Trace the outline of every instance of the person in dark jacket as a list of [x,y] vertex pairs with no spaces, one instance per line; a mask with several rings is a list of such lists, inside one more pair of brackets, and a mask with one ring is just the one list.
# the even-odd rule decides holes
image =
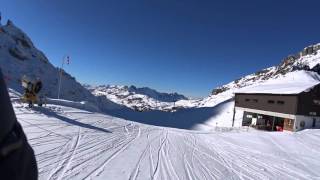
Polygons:
[[0,123],[1,121],[0,128],[0,179],[7,180],[33,180],[38,178],[38,173],[36,161],[33,149],[31,147],[27,141],[26,137],[21,126],[18,122],[15,115],[9,96],[5,82],[0,68]]

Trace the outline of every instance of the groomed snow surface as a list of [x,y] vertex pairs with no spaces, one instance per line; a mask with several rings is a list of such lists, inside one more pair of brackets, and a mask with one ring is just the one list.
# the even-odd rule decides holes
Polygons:
[[196,179],[202,180],[209,179],[320,179],[320,130],[306,130],[298,133],[266,132],[243,128],[225,128],[217,127],[210,132],[200,131],[183,130],[146,125],[117,118],[107,115],[83,110],[72,107],[57,105],[47,105],[47,107],[36,107],[29,109],[17,101],[12,102],[19,121],[22,125],[31,145],[35,151],[39,172],[39,179],[101,179],[105,180],[150,179],[157,179],[162,180],[171,179],[175,180]]

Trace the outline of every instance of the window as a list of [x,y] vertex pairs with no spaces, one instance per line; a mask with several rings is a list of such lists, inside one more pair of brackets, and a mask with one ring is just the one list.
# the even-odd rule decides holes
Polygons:
[[269,105],[270,104],[274,104],[276,102],[273,100],[268,100]]
[[282,105],[286,103],[283,101],[277,101],[277,104]]
[[320,100],[316,99],[314,99],[313,102],[315,105],[320,105]]
[[249,99],[245,99],[246,102],[249,102],[251,100]]
[[309,115],[314,116],[318,115],[317,114],[316,112],[309,112]]
[[253,99],[253,102],[257,103],[258,101],[258,99]]

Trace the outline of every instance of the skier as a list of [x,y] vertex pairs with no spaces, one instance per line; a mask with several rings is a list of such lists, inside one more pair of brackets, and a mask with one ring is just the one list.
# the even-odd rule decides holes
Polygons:
[[20,124],[18,123],[13,109],[10,100],[2,73],[0,68],[0,106],[1,104],[0,113],[0,171],[0,179],[20,180],[25,179],[32,180],[38,178],[37,166],[33,150],[27,141],[26,137]]

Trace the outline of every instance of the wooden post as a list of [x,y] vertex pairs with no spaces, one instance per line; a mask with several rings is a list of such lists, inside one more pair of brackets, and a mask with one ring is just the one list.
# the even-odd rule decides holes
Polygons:
[[232,126],[233,127],[234,127],[235,115],[236,111],[235,106],[234,104],[233,113]]
[[275,116],[273,116],[273,121],[272,128],[272,132],[274,130],[275,118]]

